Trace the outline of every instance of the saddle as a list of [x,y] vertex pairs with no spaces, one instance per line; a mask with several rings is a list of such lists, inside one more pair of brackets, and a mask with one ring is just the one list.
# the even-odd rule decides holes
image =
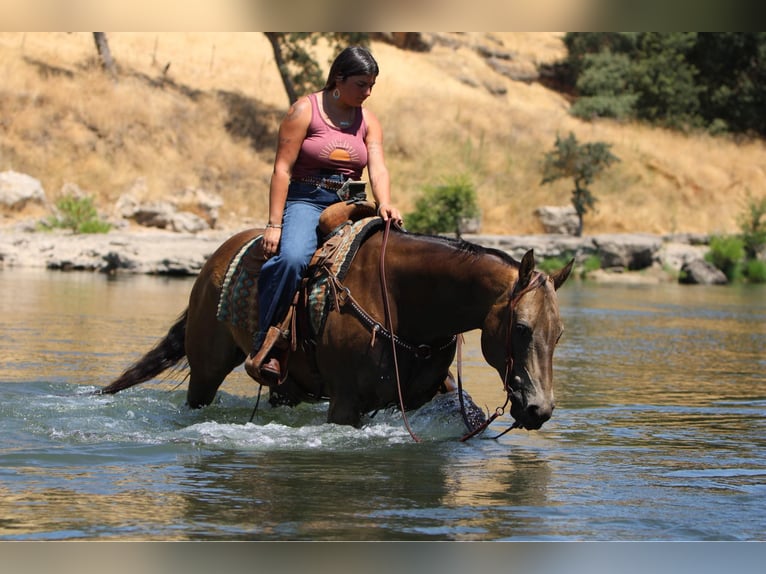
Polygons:
[[[335,204],[324,210],[319,221],[319,232],[324,238],[311,260],[303,279],[286,316],[280,323],[280,331],[290,335],[289,345],[294,350],[300,340],[313,339],[321,334],[333,300],[330,274],[341,280],[346,274],[357,251],[366,238],[382,226],[382,220],[378,217],[375,204],[366,200]],[[252,333],[261,328],[258,323],[258,278],[264,259],[261,246],[261,234],[242,246],[230,262],[223,280],[217,308],[217,319]]]

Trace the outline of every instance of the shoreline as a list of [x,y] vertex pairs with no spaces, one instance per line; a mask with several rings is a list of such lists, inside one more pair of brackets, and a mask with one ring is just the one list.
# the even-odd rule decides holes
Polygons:
[[[228,238],[247,227],[237,229],[218,229],[195,233],[174,232],[153,228],[138,227],[113,230],[105,234],[75,234],[69,231],[32,231],[13,228],[0,229],[0,271],[19,268],[176,276],[195,276],[209,257]],[[588,279],[604,282],[654,283],[676,281],[684,263],[702,258],[707,250],[706,237],[689,235],[663,236],[641,233],[609,234],[578,237],[562,235],[463,235],[464,240],[489,248],[499,249],[519,260],[528,249],[533,249],[538,262],[552,258],[566,260],[574,256],[578,265],[593,257],[599,258],[600,268],[588,273]]]

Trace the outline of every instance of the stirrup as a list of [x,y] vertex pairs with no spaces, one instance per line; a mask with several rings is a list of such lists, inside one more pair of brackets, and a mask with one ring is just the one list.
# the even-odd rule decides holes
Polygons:
[[[271,326],[268,331],[260,348],[257,352],[251,352],[245,360],[245,369],[249,376],[258,382],[269,386],[283,382],[285,375],[286,358],[289,349],[290,333],[288,329],[284,331],[276,326]],[[277,362],[276,368],[262,368],[267,364],[271,364],[273,361]]]

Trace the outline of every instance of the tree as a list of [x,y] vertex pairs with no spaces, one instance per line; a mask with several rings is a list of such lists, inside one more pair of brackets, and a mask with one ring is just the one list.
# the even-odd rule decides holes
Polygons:
[[313,49],[321,38],[327,41],[332,48],[330,61],[346,46],[350,44],[367,44],[369,40],[369,35],[365,33],[305,33],[265,32],[273,51],[275,60],[291,106],[302,95],[320,89],[326,81],[321,68],[313,54]]
[[591,184],[598,175],[613,163],[620,159],[611,153],[611,145],[603,142],[580,144],[571,131],[568,137],[564,139],[557,135],[553,151],[546,154],[544,159],[542,184],[551,183],[561,178],[571,177],[574,181],[575,187],[572,191],[572,202],[578,217],[578,228],[576,233],[578,237],[582,235],[583,225],[583,217],[588,210],[594,208],[596,199],[587,186]]
[[557,65],[542,68],[549,75],[548,83],[579,98],[572,107],[572,114],[588,118],[601,116],[632,117],[673,128],[704,127],[713,132],[726,131],[766,135],[766,115],[762,112],[766,104],[766,32],[671,32],[605,33],[567,33],[563,39],[569,55]]
[[93,32],[94,40],[98,54],[104,69],[113,76],[116,76],[116,68],[115,63],[112,57],[106,33],[102,32]]

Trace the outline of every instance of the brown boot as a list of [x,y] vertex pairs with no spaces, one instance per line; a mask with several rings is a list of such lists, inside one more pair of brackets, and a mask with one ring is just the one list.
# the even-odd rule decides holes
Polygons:
[[245,371],[256,381],[267,386],[274,386],[282,383],[286,375],[286,362],[289,346],[289,331],[282,331],[279,327],[273,326],[269,329],[259,350],[251,352],[245,360]]

